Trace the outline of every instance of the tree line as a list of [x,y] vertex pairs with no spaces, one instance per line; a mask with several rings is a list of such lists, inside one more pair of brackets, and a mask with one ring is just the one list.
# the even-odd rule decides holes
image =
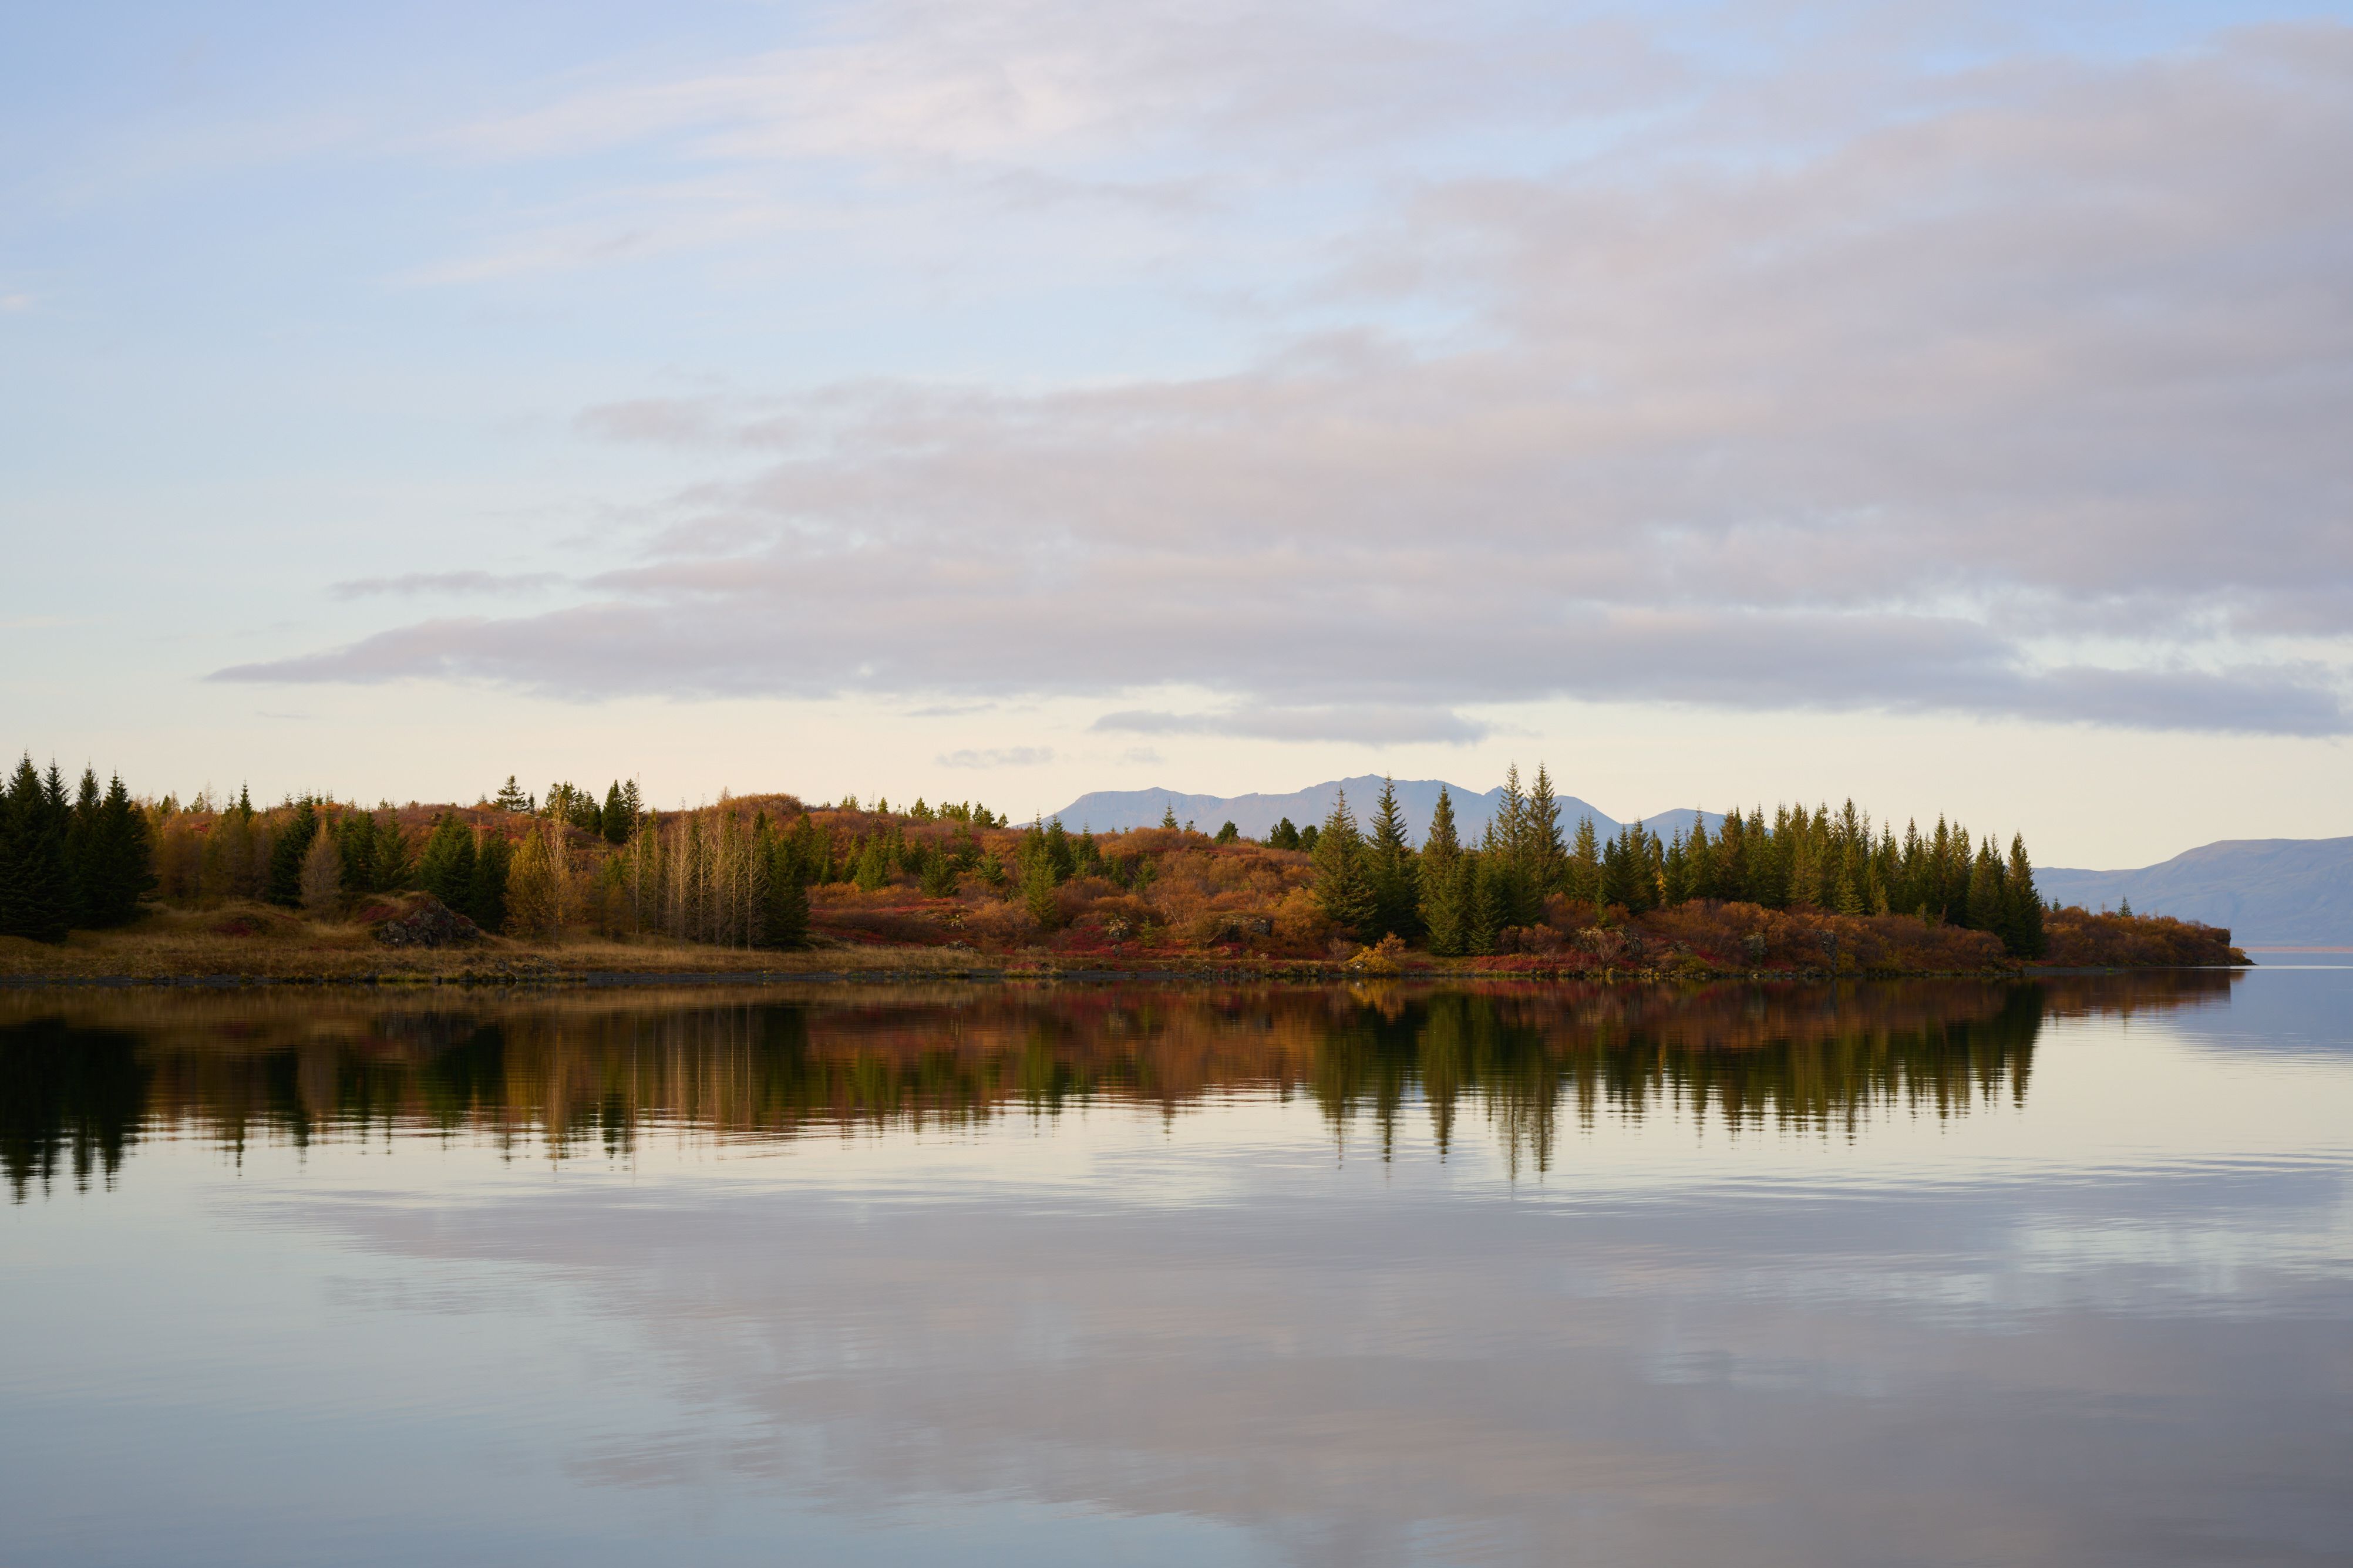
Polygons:
[[2045,950],[2044,912],[2022,837],[2014,834],[2007,851],[1940,816],[1929,834],[1909,822],[1901,839],[1848,802],[1840,809],[1781,805],[1768,820],[1760,807],[1725,813],[1719,832],[1710,835],[1704,816],[1663,840],[1637,822],[1605,838],[1587,816],[1567,833],[1546,768],[1525,791],[1515,765],[1508,772],[1502,802],[1477,845],[1464,844],[1443,786],[1419,851],[1411,847],[1392,785],[1386,781],[1368,828],[1359,826],[1343,791],[1313,843],[1317,902],[1332,923],[1368,942],[1392,935],[1443,956],[1493,952],[1503,931],[1544,921],[1549,900],[1592,907],[1598,924],[1614,909],[1631,916],[1695,900],[1750,902],[1769,909],[1808,908],[1852,916],[1900,913],[1998,934],[2013,956],[2040,957]]
[[[233,803],[181,815],[173,800],[142,805],[116,777],[102,790],[92,770],[70,792],[54,763],[43,774],[26,755],[0,795],[0,932],[57,942],[71,928],[123,924],[153,893],[185,904],[247,899],[326,913],[369,895],[423,889],[488,931],[538,938],[572,927],[747,946],[797,946],[807,940],[811,888],[844,883],[870,895],[911,880],[927,899],[952,899],[972,888],[1023,905],[1040,930],[1061,919],[1058,889],[1080,877],[1141,897],[1164,872],[1161,856],[1201,836],[1071,834],[1058,819],[1006,835],[1007,818],[976,803],[916,804],[902,815],[846,796],[823,821],[786,796],[662,814],[649,808],[636,782],[614,780],[602,794],[560,781],[537,796],[510,779],[476,810],[444,809],[419,830],[405,830],[388,802],[372,810],[315,795],[258,809],[243,789]],[[1411,845],[1392,786],[1385,784],[1368,824],[1360,825],[1344,793],[1322,825],[1279,824],[1263,844],[1311,857],[1314,904],[1334,928],[1369,943],[1392,936],[1446,957],[1508,950],[1513,931],[1576,921],[1598,925],[1697,900],[1860,915],[1904,914],[1998,934],[2012,955],[2042,956],[2045,913],[2021,837],[2000,847],[1942,817],[1928,833],[1908,823],[1901,837],[1852,805],[1734,810],[1713,833],[1703,818],[1663,839],[1637,822],[1604,837],[1588,817],[1568,827],[1545,767],[1526,789],[1512,767],[1499,807],[1477,842],[1465,841],[1443,788],[1419,850]],[[1229,821],[1213,837],[1222,847],[1241,837]]]
[[22,757],[0,799],[0,933],[47,942],[61,942],[71,928],[104,928],[128,923],[153,887],[153,835],[145,814],[129,795],[118,774],[101,793],[94,771],[86,769],[76,790],[69,794],[54,761],[44,774],[36,769],[28,754]]

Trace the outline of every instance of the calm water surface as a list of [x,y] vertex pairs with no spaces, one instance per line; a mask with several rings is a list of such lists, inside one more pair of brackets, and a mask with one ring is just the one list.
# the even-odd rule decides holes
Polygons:
[[857,988],[486,997],[0,994],[0,1563],[2339,1563],[2353,1560],[2353,970],[1708,991]]

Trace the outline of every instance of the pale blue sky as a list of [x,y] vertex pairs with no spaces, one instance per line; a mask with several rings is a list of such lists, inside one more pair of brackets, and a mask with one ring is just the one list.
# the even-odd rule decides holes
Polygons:
[[469,798],[504,777],[642,775],[660,801],[756,787],[977,796],[1026,814],[1093,788],[1282,789],[1371,768],[1486,785],[1516,756],[1616,815],[1807,794],[2025,829],[2048,861],[2126,865],[2221,836],[2353,833],[2353,24],[2345,6],[2000,7],[968,4],[57,8],[9,17],[0,57],[0,740],[185,793],[203,784]]

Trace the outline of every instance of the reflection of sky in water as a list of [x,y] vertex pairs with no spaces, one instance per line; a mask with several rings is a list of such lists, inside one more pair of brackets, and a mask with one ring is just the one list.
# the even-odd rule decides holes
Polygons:
[[[1546,1171],[1509,1160],[1484,1109],[1464,1105],[1442,1163],[1418,1089],[1406,1094],[1387,1157],[1368,1105],[1336,1131],[1315,1098],[1264,1086],[1214,1089],[1172,1111],[1111,1098],[984,1121],[758,1140],[644,1121],[627,1148],[554,1160],[476,1130],[248,1142],[240,1163],[200,1135],[141,1142],[108,1189],[37,1191],[0,1219],[0,1511],[25,1562],[705,1561],[2102,1563],[2338,1561],[2353,1543],[2353,1056],[2326,1048],[2343,976],[2261,973],[2201,1005],[2063,1016],[2042,1027],[2022,1105],[2005,1090],[1951,1118],[1882,1108],[1856,1131],[1725,1125],[1674,1110],[1564,1118]],[[2270,1049],[2239,1048],[2268,1019]]]

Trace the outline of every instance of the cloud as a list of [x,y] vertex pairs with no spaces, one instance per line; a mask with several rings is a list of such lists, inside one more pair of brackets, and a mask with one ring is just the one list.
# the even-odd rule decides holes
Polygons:
[[[1221,694],[1215,715],[1121,712],[1105,729],[1471,739],[1462,707],[1563,696],[1783,709],[1974,713],[2165,730],[2337,734],[2353,728],[2353,30],[2318,24],[2220,35],[2202,47],[2140,58],[1999,60],[1926,80],[1800,61],[1745,94],[1709,89],[1689,113],[1649,65],[1632,98],[1594,86],[1588,154],[1533,163],[1477,154],[1498,114],[1535,114],[1536,68],[1474,90],[1494,48],[1397,106],[1408,141],[1438,149],[1325,238],[1323,272],[1299,295],[1302,324],[1251,364],[1191,376],[1018,390],[883,381],[746,401],[660,398],[600,405],[580,417],[602,439],[657,444],[686,456],[723,447],[709,476],[649,508],[636,562],[543,614],[438,618],[219,673],[219,679],[374,682],[424,675],[579,695],[854,691],[984,700],[1029,693],[1123,699],[1184,683]],[[1187,56],[1157,31],[1135,60],[1107,25],[1074,21],[1066,53],[968,53],[986,29],[1078,14],[1049,6],[991,7],[976,22],[919,6],[871,14],[941,18],[942,37],[753,68],[479,128],[478,151],[508,158],[595,143],[599,138],[698,137],[712,160],[828,155],[1063,165],[1159,147],[1169,167],[1232,171],[1220,150],[1261,132],[1294,177],[1366,176],[1343,133],[1377,117],[1415,39],[1361,40],[1277,87],[1300,38],[1285,34],[1259,60],[1205,34]],[[1653,100],[1657,124],[1603,137],[1593,118]],[[775,73],[816,73],[823,91],[776,98]],[[1459,327],[1428,333],[1398,323],[1449,314]]]
[[1491,729],[1444,709],[1394,706],[1356,705],[1306,708],[1266,708],[1203,713],[1128,710],[1103,715],[1090,727],[1093,731],[1154,734],[1190,734],[1309,742],[1339,741],[1380,745],[1433,742],[1468,744],[1487,737]]
[[332,584],[330,592],[340,600],[375,596],[462,595],[491,595],[533,591],[556,585],[566,580],[554,573],[494,574],[475,570],[417,573],[344,580]]
[[977,750],[965,749],[940,754],[934,762],[943,767],[983,770],[1013,767],[1032,767],[1052,763],[1055,752],[1050,748],[1026,746],[1004,749]]

